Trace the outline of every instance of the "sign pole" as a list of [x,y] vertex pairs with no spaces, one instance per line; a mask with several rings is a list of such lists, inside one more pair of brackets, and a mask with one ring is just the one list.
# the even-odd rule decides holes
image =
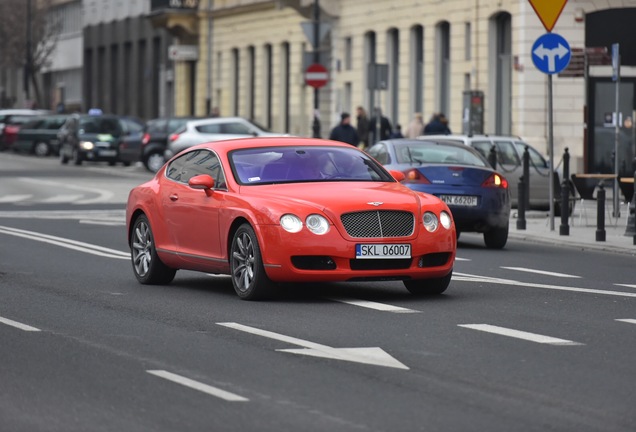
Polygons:
[[[553,83],[552,74],[548,74],[548,141],[550,162],[549,183],[550,181],[549,194],[549,200],[550,204],[549,208],[550,226],[551,231],[555,231],[554,208],[554,154],[553,131]],[[561,211],[567,211],[567,209],[561,209]]]
[[620,86],[620,65],[619,44],[615,42],[612,46],[613,77],[615,82],[615,131],[614,154],[614,173],[616,176],[613,183],[613,216],[616,218],[620,217],[619,194],[618,188],[619,176],[619,144],[620,122],[619,92]]
[[[315,63],[320,63],[320,53],[318,49],[320,42],[320,17],[319,0],[314,0],[314,7],[313,11],[314,19],[314,42],[315,40],[313,59]],[[319,112],[319,87],[314,87],[314,104],[313,133],[313,138],[321,138],[321,128]]]

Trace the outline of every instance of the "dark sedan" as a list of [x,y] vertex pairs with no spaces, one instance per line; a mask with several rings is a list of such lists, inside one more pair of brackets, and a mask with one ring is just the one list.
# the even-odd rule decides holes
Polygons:
[[31,153],[37,156],[45,156],[59,153],[59,147],[58,132],[67,119],[69,115],[46,115],[48,116],[37,117],[22,125],[18,132],[13,148],[15,151]]
[[508,236],[510,209],[510,198],[507,180],[490,166],[487,160],[477,151],[461,144],[431,140],[394,139],[379,142],[369,149],[368,153],[388,169],[402,171],[406,178],[401,182],[413,190],[431,193],[443,200],[450,208],[454,218],[458,235],[462,231],[483,233],[485,243],[488,248],[500,249],[505,246]]

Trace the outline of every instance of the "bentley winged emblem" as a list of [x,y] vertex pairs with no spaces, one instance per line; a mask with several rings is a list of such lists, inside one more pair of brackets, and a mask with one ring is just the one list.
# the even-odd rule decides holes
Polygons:
[[384,203],[382,202],[369,202],[366,204],[372,205],[377,207],[378,206],[382,205]]

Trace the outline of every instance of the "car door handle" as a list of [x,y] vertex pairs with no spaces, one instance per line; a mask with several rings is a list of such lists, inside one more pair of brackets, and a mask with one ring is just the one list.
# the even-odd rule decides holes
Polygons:
[[172,201],[177,201],[178,199],[178,195],[174,194],[173,194],[169,196],[169,199]]

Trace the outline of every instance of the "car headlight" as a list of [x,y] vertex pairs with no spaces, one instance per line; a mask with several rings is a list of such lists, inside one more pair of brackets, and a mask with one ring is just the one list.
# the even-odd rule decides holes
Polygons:
[[284,214],[280,219],[280,224],[282,228],[291,233],[295,233],[301,230],[303,225],[301,219],[295,215],[291,214]]
[[442,226],[446,229],[450,229],[452,222],[452,220],[450,216],[447,212],[443,211],[440,214],[440,222]]
[[432,232],[433,232],[438,228],[439,222],[438,218],[437,217],[434,213],[430,212],[425,212],[423,216],[423,222],[425,227],[427,231]]
[[306,219],[305,223],[308,229],[313,233],[317,235],[321,235],[326,234],[329,230],[329,224],[328,220],[324,217],[320,215],[316,214],[310,214]]
[[83,150],[91,151],[94,147],[94,143],[90,141],[81,141],[79,145]]

